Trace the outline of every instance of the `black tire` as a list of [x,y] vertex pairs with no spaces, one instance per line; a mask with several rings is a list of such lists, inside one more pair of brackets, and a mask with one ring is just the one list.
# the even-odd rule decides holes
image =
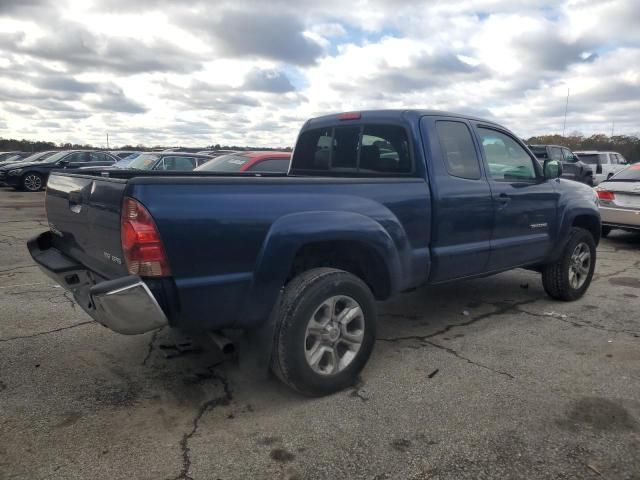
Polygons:
[[606,238],[609,234],[611,232],[612,228],[608,226],[602,226],[601,231],[601,236],[602,238]]
[[[275,374],[286,384],[300,393],[310,396],[323,396],[342,390],[356,383],[358,375],[364,367],[369,358],[374,346],[376,335],[376,323],[375,300],[368,286],[357,277],[345,271],[329,268],[317,268],[304,272],[296,277],[286,286],[275,311],[275,328],[271,367]],[[322,374],[315,371],[307,360],[306,353],[308,339],[307,334],[307,326],[323,303],[334,296],[346,296],[358,303],[362,313],[358,321],[363,323],[362,341],[359,349],[348,365],[336,373],[328,373]]]
[[43,189],[45,185],[45,181],[43,176],[36,172],[27,172],[22,176],[21,183],[21,189],[26,191],[35,192],[39,191]]
[[[577,227],[573,227],[569,236],[569,239],[559,260],[543,267],[542,276],[543,286],[547,294],[554,299],[566,301],[573,301],[579,299],[583,295],[590,285],[595,267],[596,259],[596,246],[593,237],[589,231]],[[588,271],[582,284],[578,288],[574,288],[570,283],[570,269],[572,262],[572,256],[579,244],[585,244],[589,250],[590,260]]]

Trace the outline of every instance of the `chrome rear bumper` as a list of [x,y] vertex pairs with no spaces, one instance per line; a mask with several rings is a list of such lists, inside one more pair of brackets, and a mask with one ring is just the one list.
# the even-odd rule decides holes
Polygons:
[[33,259],[47,276],[72,293],[78,305],[97,322],[116,332],[129,335],[144,333],[168,324],[168,319],[151,291],[140,277],[132,275],[112,280],[104,280],[51,246],[49,241],[50,231],[28,241],[28,247]]

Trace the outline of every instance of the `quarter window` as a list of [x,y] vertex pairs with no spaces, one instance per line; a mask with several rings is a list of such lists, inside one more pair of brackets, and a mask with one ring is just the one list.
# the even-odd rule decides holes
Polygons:
[[532,158],[527,153],[514,139],[507,135],[497,131],[485,128],[478,129],[480,135],[485,156],[491,176],[498,181],[530,181],[536,179],[536,173],[534,169]]
[[436,128],[447,171],[452,176],[469,179],[480,179],[481,175],[478,161],[470,132],[468,128],[464,123],[453,121],[436,121]]

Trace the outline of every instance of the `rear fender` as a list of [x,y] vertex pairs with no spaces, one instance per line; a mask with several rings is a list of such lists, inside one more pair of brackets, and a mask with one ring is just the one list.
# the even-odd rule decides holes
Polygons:
[[[343,241],[357,242],[374,253],[383,260],[391,292],[397,291],[403,274],[402,257],[396,244],[388,232],[381,224],[370,218],[356,213],[336,211],[296,213],[284,216],[273,223],[262,247],[257,260],[252,283],[247,296],[248,300],[243,312],[238,318],[238,327],[248,327],[261,322],[268,318],[277,298],[291,271],[296,254],[303,246],[318,242]],[[402,230],[403,243],[399,250],[408,250],[406,236]],[[397,227],[402,228],[398,222]]]

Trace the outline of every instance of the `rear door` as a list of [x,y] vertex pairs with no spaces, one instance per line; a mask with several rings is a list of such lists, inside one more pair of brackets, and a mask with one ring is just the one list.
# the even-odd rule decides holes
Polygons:
[[541,178],[541,170],[535,160],[512,134],[495,126],[489,126],[475,123],[475,129],[482,151],[492,194],[493,206],[493,228],[491,238],[491,251],[487,271],[497,271],[535,263],[544,259],[551,248],[557,227],[556,212],[558,195],[550,182]]
[[422,131],[426,133],[425,150],[428,154],[431,169],[429,173],[431,189],[434,201],[432,211],[433,218],[431,245],[432,256],[431,281],[437,282],[474,275],[484,272],[489,258],[493,216],[493,209],[491,191],[481,163],[477,146],[473,139],[470,126],[465,120],[446,117],[427,116],[421,119]]
[[45,203],[49,226],[53,234],[53,246],[102,276],[111,279],[127,274],[122,255],[120,235],[120,212],[127,180],[76,175],[65,173],[52,173],[49,178]]

